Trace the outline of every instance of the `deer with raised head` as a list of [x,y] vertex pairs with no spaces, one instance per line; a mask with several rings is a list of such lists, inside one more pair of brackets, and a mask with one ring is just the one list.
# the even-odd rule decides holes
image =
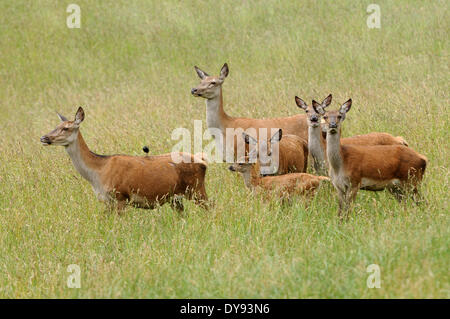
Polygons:
[[306,172],[308,155],[308,146],[305,140],[295,135],[284,135],[281,128],[272,135],[270,139],[261,139],[259,143],[257,139],[248,134],[243,132],[243,138],[246,144],[255,146],[260,158],[261,172],[262,175],[279,175],[298,172],[299,173]]
[[[179,211],[183,210],[181,197],[185,196],[189,199],[193,199],[199,205],[206,207],[207,197],[205,186],[205,177],[207,165],[202,159],[188,153],[178,153],[178,158],[181,158],[181,163],[175,163],[172,159],[172,154],[166,154],[151,156],[110,155],[112,156],[98,155],[89,150],[80,131],[80,125],[85,117],[84,110],[80,106],[72,122],[60,114],[57,114],[62,122],[51,132],[41,137],[40,141],[44,145],[55,145],[64,146],[76,169],[92,186],[98,199],[120,210],[128,203],[140,208],[153,208],[168,201]],[[148,148],[144,148],[144,152],[148,152]]]
[[246,187],[253,191],[263,190],[266,199],[270,199],[273,195],[284,200],[288,200],[294,195],[300,195],[311,198],[315,193],[322,181],[329,181],[329,177],[311,175],[306,173],[292,173],[276,176],[261,176],[260,171],[260,165],[259,160],[253,161],[256,155],[252,155],[254,151],[251,151],[250,155],[243,158],[229,166],[230,171],[241,173]]
[[[329,164],[329,175],[339,197],[339,217],[343,209],[347,211],[351,203],[355,198],[359,189],[374,191],[388,189],[399,201],[403,199],[407,192],[411,192],[415,201],[419,200],[418,186],[422,179],[427,165],[427,158],[408,147],[404,145],[377,145],[373,146],[345,144],[341,144],[340,133],[341,125],[345,118],[346,114],[351,108],[352,100],[350,99],[340,107],[339,111],[327,111],[323,116],[327,130],[326,144],[327,144],[326,152]],[[321,115],[322,111],[313,103],[314,110]]]
[[[191,90],[191,94],[197,97],[202,97],[206,99],[206,119],[208,130],[220,130],[222,137],[222,145],[219,145],[219,149],[222,148],[222,157],[224,160],[228,159],[228,162],[234,162],[238,154],[237,149],[245,149],[245,145],[239,132],[233,135],[233,140],[227,141],[226,131],[229,129],[237,130],[241,129],[245,131],[252,128],[256,130],[257,138],[259,138],[259,129],[267,129],[268,133],[272,129],[283,129],[284,134],[289,134],[296,135],[306,140],[308,135],[308,127],[305,115],[296,115],[288,117],[257,119],[230,116],[224,111],[223,101],[222,86],[229,73],[228,65],[225,63],[222,68],[219,76],[211,76],[195,66],[196,71],[201,80],[200,84]],[[231,144],[234,147],[229,147],[229,151],[235,151],[230,155],[226,154],[226,146]]]
[[[308,125],[308,148],[313,160],[314,168],[317,173],[321,175],[327,175],[326,140],[323,134],[321,126],[322,116],[325,113],[325,109],[331,104],[332,96],[330,93],[320,104],[314,100],[310,106],[299,97],[295,96],[295,100],[298,107],[302,108],[306,113]],[[380,132],[373,132],[366,134],[353,136],[351,137],[341,138],[341,144],[346,145],[350,144],[357,145],[403,145],[408,146],[408,143],[400,136],[395,137],[388,133]],[[316,108],[320,113],[316,112]]]

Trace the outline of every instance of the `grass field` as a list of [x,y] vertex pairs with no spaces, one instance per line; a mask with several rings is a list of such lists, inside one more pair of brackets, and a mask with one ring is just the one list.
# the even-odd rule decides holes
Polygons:
[[[450,281],[448,268],[450,239],[449,190],[449,1],[375,1],[381,8],[381,29],[369,29],[366,24],[368,1],[237,1],[40,1],[0,1],[0,298],[69,298],[90,297],[159,298],[450,298]],[[354,104],[344,123],[343,136],[379,131],[403,136],[414,149],[427,156],[430,161],[421,190],[428,203],[418,207],[411,203],[399,204],[387,193],[359,192],[352,218],[342,224],[337,221],[337,199],[333,187],[324,187],[306,211],[299,201],[286,208],[275,202],[267,204],[247,192],[240,177],[227,171],[225,164],[210,164],[207,173],[207,192],[217,205],[209,213],[186,201],[187,213],[183,219],[167,205],[151,211],[128,207],[123,217],[108,213],[102,203],[98,202],[88,182],[81,178],[62,147],[43,147],[38,139],[59,123],[55,110],[71,118],[81,104],[87,113],[81,129],[89,148],[100,154],[141,154],[142,145],[149,145],[151,154],[169,152],[177,141],[171,140],[171,131],[179,126],[192,129],[194,119],[205,121],[205,100],[192,97],[189,89],[199,83],[193,65],[216,75],[225,61],[229,63],[230,73],[224,85],[225,109],[230,115],[256,117],[288,116],[299,113],[294,101],[295,94],[308,101],[333,93],[333,109],[351,96]],[[69,29],[66,25],[66,6],[74,2],[81,7],[81,29]],[[368,289],[366,267],[377,263],[381,270],[381,289]],[[66,284],[70,263],[81,267],[81,289],[69,289]]]

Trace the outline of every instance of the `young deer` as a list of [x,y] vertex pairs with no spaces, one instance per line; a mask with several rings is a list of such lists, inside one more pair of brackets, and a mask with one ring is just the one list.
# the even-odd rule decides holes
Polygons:
[[[308,106],[302,99],[296,96],[295,99],[297,106],[301,108],[306,112],[308,124],[308,147],[314,163],[314,168],[317,173],[321,175],[327,175],[326,155],[326,140],[322,133],[322,129],[320,126],[322,116],[325,112],[325,108],[329,106],[333,97],[330,93],[320,104],[314,100],[312,102],[312,106]],[[346,145],[350,144],[355,145],[403,145],[408,146],[408,143],[400,136],[395,137],[388,133],[376,132],[344,138],[341,138],[341,144]],[[313,106],[317,109],[320,113],[316,112]]]
[[[237,148],[244,149],[245,147],[240,134],[233,135],[233,141],[227,141],[226,133],[227,129],[231,129],[236,130],[241,129],[245,130],[252,128],[256,130],[259,137],[259,129],[266,129],[270,132],[272,128],[276,129],[281,128],[285,134],[297,135],[307,141],[308,129],[305,115],[298,115],[287,117],[260,119],[256,119],[237,117],[232,117],[225,113],[223,105],[222,85],[229,72],[228,66],[225,62],[220,72],[220,76],[211,76],[206,73],[195,66],[196,71],[201,80],[200,84],[195,88],[191,88],[191,94],[197,97],[202,97],[206,99],[206,119],[207,125],[210,131],[217,129],[221,132],[223,144],[218,146],[222,149],[222,155],[224,160],[228,157],[229,159],[233,158],[232,163],[237,157]],[[226,146],[231,144],[235,147],[230,147],[230,151],[234,149],[234,154],[227,156],[226,151]]]
[[[408,147],[401,145],[378,145],[374,146],[358,145],[342,145],[340,137],[341,122],[345,119],[346,113],[350,110],[352,101],[350,99],[341,106],[340,111],[327,111],[323,117],[327,126],[326,150],[329,163],[331,180],[338,193],[339,199],[339,217],[342,210],[348,210],[350,204],[354,200],[359,189],[375,191],[387,189],[397,197],[398,201],[402,199],[405,191],[411,190],[416,203],[419,197],[417,186],[421,181],[427,165],[427,158]],[[313,108],[318,113],[322,112],[314,103]]]
[[64,146],[76,169],[82,176],[90,182],[98,199],[112,206],[116,205],[120,211],[127,202],[135,206],[145,208],[153,208],[157,204],[162,204],[170,201],[177,210],[183,210],[181,195],[185,195],[189,199],[194,199],[196,203],[205,206],[207,199],[205,187],[205,176],[207,165],[202,159],[187,153],[178,153],[179,158],[183,158],[181,163],[173,163],[171,154],[156,155],[156,156],[98,155],[90,151],[81,134],[79,127],[85,116],[84,110],[80,107],[76,113],[74,121],[70,121],[62,115],[57,114],[62,122],[51,132],[41,137],[40,141],[44,145],[59,145]]
[[251,163],[252,155],[244,157],[243,161],[232,164],[229,168],[230,171],[241,173],[243,177],[246,187],[252,190],[256,190],[260,189],[264,191],[267,199],[274,195],[284,200],[289,200],[294,195],[302,195],[311,198],[315,193],[322,181],[330,179],[328,177],[311,175],[306,173],[293,173],[277,176],[268,176],[262,177],[260,174],[260,165],[258,159],[255,163]]
[[[286,135],[282,134],[282,129],[279,129],[269,140],[263,140],[258,143],[257,139],[243,132],[243,138],[246,144],[257,146],[258,154],[260,158],[260,162],[264,164],[261,169],[261,173],[264,175],[270,175],[274,174],[281,175],[289,173],[302,172],[306,172],[308,155],[308,146],[305,140],[295,135]],[[276,144],[278,149],[272,146]],[[264,160],[261,160],[261,156],[264,156]]]

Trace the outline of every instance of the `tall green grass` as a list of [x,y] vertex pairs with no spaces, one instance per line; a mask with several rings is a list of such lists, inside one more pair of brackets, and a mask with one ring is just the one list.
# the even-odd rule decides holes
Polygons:
[[[145,297],[390,298],[449,297],[449,212],[448,201],[449,177],[449,81],[449,10],[448,1],[377,1],[381,9],[381,29],[368,29],[366,22],[368,1],[281,1],[163,1],[3,1],[0,8],[0,297],[68,298],[87,297]],[[299,201],[287,207],[275,202],[268,204],[248,193],[239,177],[228,172],[225,164],[210,164],[207,173],[207,191],[216,204],[208,213],[186,201],[187,215],[183,219],[167,205],[152,211],[128,208],[123,216],[110,215],[96,199],[90,185],[76,172],[62,147],[42,148],[38,139],[57,125],[56,110],[72,118],[79,104],[85,106],[86,116],[81,129],[90,148],[100,154],[141,154],[141,147],[148,144],[152,154],[169,152],[176,141],[171,141],[170,132],[177,127],[193,128],[193,119],[205,120],[205,101],[191,97],[190,88],[198,83],[193,64],[215,74],[226,61],[231,71],[224,85],[225,110],[232,115],[255,117],[285,116],[300,113],[294,102],[295,94],[306,100],[323,98],[333,92],[333,108],[350,97],[355,101],[342,130],[346,136],[380,130],[404,137],[414,149],[427,156],[430,161],[421,190],[428,203],[418,207],[409,202],[400,205],[387,193],[359,192],[352,217],[345,224],[337,221],[337,200],[333,187],[324,187],[306,211]],[[73,2],[81,7],[82,29],[66,28],[66,6]],[[368,264],[378,264],[381,269],[381,289],[368,289],[366,284]],[[81,268],[81,289],[67,289],[67,265],[78,264]]]

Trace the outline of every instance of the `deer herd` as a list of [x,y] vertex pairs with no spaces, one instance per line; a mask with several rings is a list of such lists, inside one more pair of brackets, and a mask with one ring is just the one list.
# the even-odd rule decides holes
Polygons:
[[[388,190],[399,202],[409,196],[418,204],[421,200],[418,189],[427,165],[427,158],[413,150],[403,138],[382,132],[377,132],[349,137],[341,137],[341,126],[352,106],[351,98],[336,110],[326,110],[333,100],[331,94],[320,103],[314,101],[309,105],[296,95],[295,102],[304,112],[295,116],[263,119],[255,119],[230,116],[224,112],[222,86],[229,72],[228,64],[224,63],[219,76],[211,76],[197,67],[194,68],[201,80],[198,86],[191,90],[192,95],[206,99],[206,120],[208,128],[218,130],[221,135],[219,149],[230,164],[229,171],[241,173],[246,187],[253,191],[261,193],[266,198],[277,198],[290,201],[296,196],[306,204],[312,198],[323,182],[331,182],[336,190],[339,201],[339,218],[343,211],[347,212],[359,189],[373,191]],[[167,202],[178,211],[183,211],[183,196],[206,209],[210,206],[206,192],[205,179],[208,164],[206,155],[202,153],[193,155],[185,152],[139,156],[117,155],[103,156],[90,151],[80,131],[80,126],[85,117],[84,109],[80,107],[71,121],[58,113],[61,122],[53,131],[41,137],[41,144],[64,146],[76,169],[92,186],[98,199],[120,212],[126,204],[144,208],[152,208]],[[242,130],[242,135],[236,134],[231,138],[225,133],[227,129]],[[316,175],[307,173],[309,155],[313,161],[312,169]],[[275,133],[264,137],[260,136],[261,129]],[[239,146],[245,149],[243,156],[237,157]],[[269,165],[270,169],[264,169],[276,157],[276,165]],[[174,161],[174,155],[183,160]],[[269,160],[263,160],[263,153]]]

